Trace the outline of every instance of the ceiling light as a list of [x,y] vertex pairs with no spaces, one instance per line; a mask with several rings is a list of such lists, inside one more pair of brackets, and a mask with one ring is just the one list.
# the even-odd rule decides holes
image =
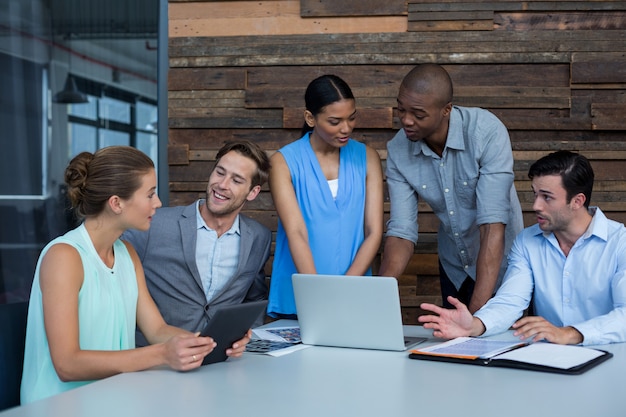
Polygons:
[[88,99],[87,95],[83,93],[77,88],[76,83],[74,77],[70,74],[68,74],[65,83],[63,90],[55,94],[53,98],[53,102],[57,103],[66,104],[72,104],[87,103]]

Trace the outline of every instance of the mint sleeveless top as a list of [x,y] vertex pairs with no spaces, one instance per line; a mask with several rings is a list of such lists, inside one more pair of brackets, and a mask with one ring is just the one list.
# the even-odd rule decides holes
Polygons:
[[133,263],[125,245],[119,239],[114,243],[115,263],[113,268],[109,268],[101,261],[83,224],[64,235],[53,240],[42,251],[35,272],[29,305],[23,374],[21,388],[21,404],[29,403],[86,384],[92,381],[63,382],[59,379],[52,362],[44,325],[42,298],[39,279],[41,261],[51,246],[58,243],[66,243],[76,248],[81,257],[84,270],[84,280],[78,295],[79,341],[81,350],[120,350],[131,349],[135,347],[136,312],[138,293],[136,276]]
[[[340,155],[337,197],[334,200],[328,183],[310,144],[310,132],[300,139],[285,146],[279,150],[285,159],[290,171],[292,182],[300,209],[306,223],[310,245],[316,269],[319,274],[345,274],[352,263],[364,239],[364,220],[367,167],[366,148],[364,144],[350,139],[346,145],[340,149]],[[273,313],[288,314],[297,314],[296,310],[291,275],[297,271],[289,248],[286,233],[279,218],[271,278],[268,311],[270,317]]]

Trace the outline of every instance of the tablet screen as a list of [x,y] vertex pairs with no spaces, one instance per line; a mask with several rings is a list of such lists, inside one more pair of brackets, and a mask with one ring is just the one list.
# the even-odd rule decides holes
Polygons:
[[257,318],[264,313],[267,304],[267,300],[262,300],[240,304],[224,306],[219,308],[215,313],[213,317],[202,331],[200,336],[208,336],[214,339],[217,344],[214,350],[205,357],[203,361],[203,365],[224,361],[228,358],[226,354],[226,350],[231,347],[233,343],[242,338],[251,327]]

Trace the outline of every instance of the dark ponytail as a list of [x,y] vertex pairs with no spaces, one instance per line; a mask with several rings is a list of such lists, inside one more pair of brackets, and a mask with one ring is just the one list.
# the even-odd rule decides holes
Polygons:
[[[310,82],[305,93],[305,104],[306,108],[315,118],[326,106],[344,99],[350,99],[354,100],[354,96],[348,84],[342,79],[336,75],[328,74],[319,77]],[[303,136],[314,128],[310,126],[305,121],[300,135]]]

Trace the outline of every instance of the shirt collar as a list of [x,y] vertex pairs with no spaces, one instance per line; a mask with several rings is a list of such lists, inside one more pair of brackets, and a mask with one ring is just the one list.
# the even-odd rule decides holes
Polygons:
[[454,105],[450,113],[449,122],[448,132],[446,142],[446,147],[458,150],[465,150],[465,145],[462,122],[459,112],[455,111],[455,107]]
[[[457,111],[455,111],[455,107],[454,105],[449,118],[448,134],[447,132],[446,144],[444,148],[444,154],[446,148],[449,148],[461,151],[465,149],[465,144],[462,126],[462,121]],[[413,153],[417,155],[421,153],[427,156],[434,156],[435,154],[428,146],[427,144],[420,140],[412,143],[413,147]]]
[[[588,210],[589,214],[593,217],[587,229],[581,237],[584,240],[594,236],[606,241],[608,238],[608,220],[604,214],[599,207],[594,206],[590,206]],[[543,235],[547,240],[554,234],[551,232],[543,232],[537,225],[537,230],[535,235],[543,234]]]
[[590,215],[592,215],[592,219],[586,231],[583,235],[583,239],[586,239],[592,236],[596,236],[601,239],[605,241],[608,239],[608,220],[602,211],[597,207],[593,206],[588,209]]
[[[196,209],[197,231],[203,228],[210,231],[214,231],[214,229],[210,228],[206,223],[200,213],[200,208],[202,204],[206,204],[204,199],[199,199],[196,205]],[[237,215],[230,229],[224,234],[227,235],[232,234],[236,234],[240,235],[240,228],[239,215]]]

